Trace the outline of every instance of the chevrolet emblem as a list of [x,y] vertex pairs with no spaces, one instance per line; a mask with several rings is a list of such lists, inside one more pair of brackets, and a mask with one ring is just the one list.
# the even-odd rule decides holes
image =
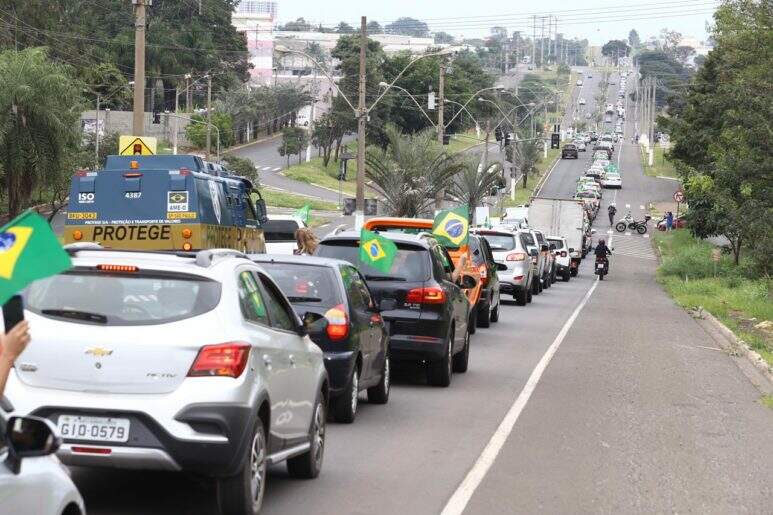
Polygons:
[[86,350],[85,353],[93,356],[97,358],[100,358],[112,355],[113,351],[114,350],[98,347],[93,347]]

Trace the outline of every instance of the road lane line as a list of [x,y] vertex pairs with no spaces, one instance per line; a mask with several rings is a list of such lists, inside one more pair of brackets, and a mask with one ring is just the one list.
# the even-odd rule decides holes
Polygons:
[[566,322],[550,346],[537,364],[524,387],[492,436],[473,466],[447,503],[440,515],[462,515],[471,498],[493,464],[513,430],[514,426],[530,398],[552,358],[554,356],[569,330],[590,298],[599,283],[597,278],[572,314]]

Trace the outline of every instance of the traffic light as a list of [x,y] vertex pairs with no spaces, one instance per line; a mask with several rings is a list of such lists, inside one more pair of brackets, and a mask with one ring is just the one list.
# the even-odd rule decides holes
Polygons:
[[449,145],[450,141],[450,135],[448,134],[443,134],[443,145]]
[[161,122],[161,115],[160,111],[153,111],[152,123],[155,124],[160,124]]
[[344,181],[346,180],[347,168],[347,159],[341,159],[339,168],[339,172],[337,178],[340,181]]
[[503,138],[503,132],[501,128],[497,127],[495,130],[495,138],[498,142],[502,140]]
[[556,133],[552,133],[554,134],[551,134],[551,149],[559,149],[560,147],[560,134]]
[[509,132],[505,134],[505,146],[507,146],[511,143],[512,139],[512,133],[509,133]]

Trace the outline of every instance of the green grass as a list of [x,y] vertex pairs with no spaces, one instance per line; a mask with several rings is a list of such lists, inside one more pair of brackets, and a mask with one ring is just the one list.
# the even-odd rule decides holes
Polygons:
[[666,150],[659,145],[655,145],[653,151],[653,165],[651,168],[648,164],[648,157],[644,150],[644,147],[641,147],[641,161],[645,176],[646,175],[656,177],[658,176],[674,178],[679,178],[674,166],[665,156]]
[[523,189],[523,182],[520,178],[516,186],[516,191],[515,200],[512,200],[508,193],[502,203],[502,208],[509,207],[519,206],[528,202],[534,192],[534,189],[541,178],[550,168],[557,159],[560,158],[560,149],[548,149],[547,159],[541,159],[537,164],[538,172],[529,176],[527,180],[527,187]]
[[[459,153],[467,150],[472,147],[483,143],[476,134],[474,128],[463,133],[451,136],[450,140],[448,145],[444,147],[447,152],[451,154]],[[495,141],[492,136],[491,140]],[[482,133],[480,137],[484,137]]]
[[655,233],[654,239],[662,255],[662,263],[658,270],[658,280],[679,305],[685,308],[701,307],[720,320],[768,362],[773,367],[773,337],[753,327],[756,323],[767,320],[773,320],[773,300],[771,296],[773,281],[769,278],[753,278],[744,273],[744,263],[737,267],[733,264],[731,256],[723,255],[715,270],[711,255],[713,246],[690,235],[688,231],[681,230],[668,233]]
[[312,210],[331,211],[337,211],[338,207],[335,203],[313,199],[308,197],[287,192],[265,188],[261,190],[261,194],[265,200],[267,206],[274,207],[293,208],[298,209],[308,204],[310,205]]
[[773,409],[773,395],[763,395],[760,401],[763,405],[769,408]]
[[[309,162],[291,166],[282,173],[287,177],[295,180],[327,188],[336,191],[339,189],[339,182],[337,176],[339,168],[339,164],[331,159],[327,167],[323,166],[323,159],[318,157],[313,159]],[[356,182],[355,182],[357,166],[356,159],[348,160],[347,171],[347,180],[343,181],[342,188],[343,193],[348,196],[354,196],[356,192]],[[366,189],[366,197],[368,193]]]

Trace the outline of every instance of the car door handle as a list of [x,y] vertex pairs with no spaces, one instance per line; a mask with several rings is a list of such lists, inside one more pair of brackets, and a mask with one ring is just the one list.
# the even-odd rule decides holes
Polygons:
[[264,354],[263,357],[263,361],[265,366],[269,368],[271,367],[272,363],[272,361],[269,355],[268,354]]
[[288,356],[289,361],[291,366],[295,366],[296,362],[295,361],[295,356],[291,354],[291,355]]

